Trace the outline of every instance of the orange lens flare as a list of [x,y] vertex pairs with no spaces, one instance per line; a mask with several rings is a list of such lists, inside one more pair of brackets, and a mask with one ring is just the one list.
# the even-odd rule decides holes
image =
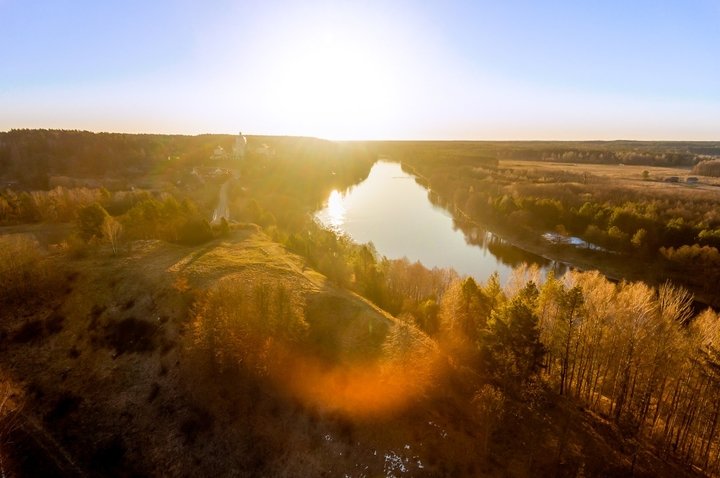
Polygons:
[[411,363],[395,363],[391,361],[377,361],[369,363],[346,365],[327,365],[318,360],[294,356],[289,358],[280,371],[277,367],[271,374],[284,389],[307,406],[340,413],[354,417],[365,417],[389,414],[408,406],[414,401],[420,399],[430,386],[437,366],[437,358]]

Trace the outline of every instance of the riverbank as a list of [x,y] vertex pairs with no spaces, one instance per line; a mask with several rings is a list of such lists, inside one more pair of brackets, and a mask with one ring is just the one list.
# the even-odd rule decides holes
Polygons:
[[696,302],[716,308],[720,307],[720,298],[708,291],[705,283],[696,283],[681,271],[672,271],[670,266],[655,259],[641,256],[635,257],[625,254],[552,242],[542,236],[549,231],[537,230],[522,226],[513,226],[484,214],[478,221],[455,205],[448,207],[449,201],[430,187],[430,180],[410,164],[401,163],[404,171],[415,177],[417,183],[428,191],[428,196],[451,214],[455,222],[467,237],[470,229],[478,228],[487,231],[512,246],[550,261],[575,269],[583,271],[596,270],[612,281],[642,281],[656,288],[668,281],[687,288],[694,295]]

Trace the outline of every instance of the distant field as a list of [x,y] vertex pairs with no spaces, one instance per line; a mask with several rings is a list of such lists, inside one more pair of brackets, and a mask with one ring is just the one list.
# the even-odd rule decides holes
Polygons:
[[[656,167],[640,165],[586,164],[560,163],[556,162],[511,160],[500,160],[499,168],[526,169],[538,172],[545,171],[555,173],[562,171],[577,174],[582,174],[586,172],[594,177],[607,178],[629,187],[637,187],[659,189],[670,191],[688,191],[697,190],[717,192],[720,185],[720,178],[694,175],[690,168],[674,167]],[[698,178],[698,183],[687,183],[687,177],[694,177]],[[677,177],[679,182],[667,182],[666,178]],[[643,179],[643,171],[648,171],[648,179]]]

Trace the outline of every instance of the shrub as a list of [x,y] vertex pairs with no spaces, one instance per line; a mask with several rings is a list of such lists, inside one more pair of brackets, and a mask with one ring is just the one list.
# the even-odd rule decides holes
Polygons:
[[101,238],[103,237],[103,226],[108,216],[107,212],[99,203],[95,202],[80,209],[77,214],[77,219],[80,235],[84,240],[88,241],[94,237]]
[[188,245],[198,245],[213,239],[213,234],[212,229],[207,220],[195,218],[197,219],[190,219],[185,222],[178,228],[177,235],[177,242]]
[[78,233],[74,233],[64,240],[61,244],[62,249],[72,258],[79,259],[87,256],[93,246],[83,240]]

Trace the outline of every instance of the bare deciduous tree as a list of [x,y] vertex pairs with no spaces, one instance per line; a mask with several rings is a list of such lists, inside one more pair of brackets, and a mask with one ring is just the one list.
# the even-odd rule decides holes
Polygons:
[[114,256],[118,254],[120,241],[123,229],[121,223],[111,216],[107,216],[104,221],[102,226],[102,230],[103,236],[110,242]]

